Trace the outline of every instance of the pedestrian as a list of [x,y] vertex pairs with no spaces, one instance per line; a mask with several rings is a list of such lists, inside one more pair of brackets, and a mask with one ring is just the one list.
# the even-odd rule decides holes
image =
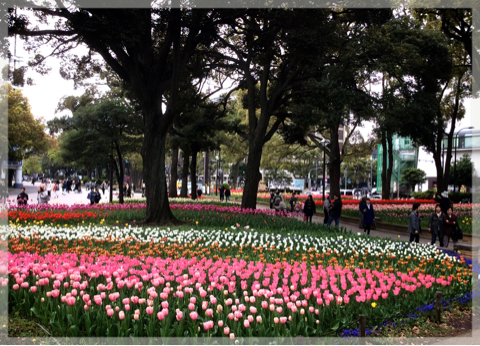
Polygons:
[[99,188],[97,187],[96,189],[94,199],[95,197],[95,204],[98,204],[101,198],[100,191],[99,193]]
[[66,190],[68,194],[70,193],[71,189],[72,182],[69,177],[67,180],[66,186]]
[[90,203],[91,205],[95,204],[95,192],[94,187],[95,186],[91,185],[91,190],[87,196],[87,197],[90,201]]
[[275,195],[272,189],[270,196],[270,209],[273,209],[274,207],[274,199]]
[[219,190],[220,194],[220,201],[223,202],[224,200],[225,189],[223,185],[222,185]]
[[145,197],[146,186],[144,180],[142,183],[142,197]]
[[273,200],[273,205],[276,211],[279,208],[277,208],[279,205],[281,201],[282,203],[282,197],[281,199],[280,193],[281,192],[277,191],[275,196]]
[[225,191],[225,198],[226,202],[229,202],[231,194],[230,188],[228,186]]
[[435,196],[434,197],[435,202],[439,204],[441,208],[442,213],[445,215],[447,214],[447,209],[452,206],[448,195],[448,191],[445,191],[440,194],[438,194]]
[[291,212],[293,212],[298,199],[296,196],[296,192],[293,192],[290,199],[289,204],[290,202]]
[[339,221],[341,214],[342,206],[342,202],[338,193],[335,193],[333,197],[333,203],[331,204],[329,218],[326,226],[330,226],[333,221],[335,221],[335,227],[339,227]]
[[360,199],[359,206],[359,211],[360,217],[359,228],[365,228],[364,223],[364,218],[365,214],[364,213],[364,206],[366,203],[366,198],[368,197],[362,197],[364,198]]
[[62,194],[65,195],[66,195],[67,185],[67,183],[64,179],[62,186]]
[[409,242],[411,243],[414,241],[419,244],[419,239],[421,231],[419,212],[420,203],[414,203],[412,207],[412,212],[410,215],[409,219],[408,232],[410,236]]
[[309,195],[305,203],[304,207],[305,221],[308,222],[312,223],[312,219],[313,215],[316,211],[316,206],[313,200],[312,195]]
[[103,181],[102,183],[102,187],[101,185],[103,195],[105,195],[105,181]]
[[324,224],[327,224],[329,217],[330,205],[331,205],[330,201],[330,197],[328,195],[324,200],[323,211],[324,209]]
[[281,200],[279,204],[275,208],[276,212],[278,213],[287,212],[287,206],[283,200]]
[[431,245],[434,245],[436,243],[436,239],[438,236],[440,244],[440,247],[443,247],[443,243],[444,215],[441,210],[441,206],[438,203],[435,207],[435,211],[431,215],[429,221],[428,227],[428,231],[431,232],[432,236],[431,241]]
[[457,226],[458,226],[456,214],[453,214],[453,210],[451,206],[447,209],[447,213],[444,217],[444,247],[448,248],[450,237],[451,239],[454,244],[458,242],[458,240],[454,235],[454,231]]
[[19,206],[22,205],[27,205],[28,199],[28,194],[25,193],[25,188],[23,187],[21,188],[21,192],[17,197],[17,202]]
[[362,208],[364,208],[362,212],[363,216],[364,231],[364,235],[370,235],[371,226],[374,222],[375,218],[374,209],[370,199],[365,197],[365,203]]
[[128,198],[132,198],[132,185],[128,184],[127,185],[127,196]]
[[58,186],[56,182],[55,183],[53,187],[54,198],[58,198],[57,189],[58,191]]
[[42,183],[39,188],[38,190],[37,201],[38,199],[38,204],[48,204],[48,202],[50,198],[46,189],[46,185],[43,183]]

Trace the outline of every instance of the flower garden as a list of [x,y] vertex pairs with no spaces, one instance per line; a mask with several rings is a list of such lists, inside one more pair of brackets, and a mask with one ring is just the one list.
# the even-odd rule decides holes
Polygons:
[[174,215],[186,223],[180,227],[150,228],[136,225],[145,215],[145,204],[135,203],[120,205],[32,205],[21,208],[11,205],[8,211],[9,223],[1,232],[8,238],[8,276],[2,279],[0,290],[8,289],[9,313],[37,319],[53,336],[107,336],[124,337],[147,336],[176,337],[222,337],[236,340],[241,337],[314,337],[332,333],[338,336],[359,335],[355,328],[359,314],[365,314],[368,322],[380,317],[416,315],[421,307],[434,301],[436,292],[441,291],[445,300],[470,305],[473,272],[471,261],[428,245],[407,243],[386,239],[360,237],[343,229],[327,228],[319,224],[307,224],[300,221],[292,214],[275,215],[271,210],[243,210],[234,205],[176,199],[171,205]]

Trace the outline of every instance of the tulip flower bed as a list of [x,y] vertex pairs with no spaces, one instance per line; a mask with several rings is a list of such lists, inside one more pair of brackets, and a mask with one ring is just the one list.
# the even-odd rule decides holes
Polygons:
[[[70,206],[28,205],[23,208],[12,206],[9,212],[9,220],[11,224],[43,224],[63,226],[73,226],[81,224],[108,224],[112,225],[129,223],[134,224],[145,218],[146,213],[145,204],[104,205],[76,205]],[[297,214],[287,213],[275,214],[274,210],[250,209],[242,209],[238,206],[231,207],[220,205],[202,204],[171,204],[170,206],[175,216],[185,222],[201,226],[222,227],[226,224],[238,223],[244,225],[249,225],[255,228],[274,229],[315,227],[306,225],[295,218]],[[326,229],[322,225],[320,229]]]
[[[409,221],[409,217],[412,211],[412,204],[408,203],[409,204],[397,205],[374,205],[375,216],[381,218],[382,222],[405,225],[407,226]],[[480,210],[480,204],[456,204],[454,207],[454,213],[464,234],[472,234],[472,230],[474,223],[475,216],[479,214]],[[427,229],[430,216],[434,211],[435,204],[421,204],[419,215],[424,218],[421,221],[421,227],[425,230]],[[342,209],[342,215],[354,217],[359,217],[359,213],[358,202],[357,205],[345,205]]]
[[445,297],[463,294],[471,290],[471,268],[464,260],[439,251],[433,246],[403,243],[385,239],[359,237],[347,233],[321,236],[314,232],[281,231],[273,234],[231,225],[225,230],[185,230],[131,227],[79,226],[74,227],[24,226],[8,226],[9,243],[8,280],[3,280],[2,287],[9,287],[9,305],[12,312],[35,315],[54,335],[73,336],[224,336],[234,339],[243,336],[319,336],[357,321],[360,312],[370,318],[413,312],[417,306],[434,301],[435,291],[442,291]]

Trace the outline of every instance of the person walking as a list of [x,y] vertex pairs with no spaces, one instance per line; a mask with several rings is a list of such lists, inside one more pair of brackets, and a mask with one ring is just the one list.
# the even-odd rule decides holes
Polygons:
[[327,196],[324,201],[323,209],[324,211],[324,224],[327,224],[329,218],[330,206],[331,205],[330,201],[330,197],[328,196]]
[[94,199],[95,197],[95,204],[98,204],[101,198],[100,191],[99,193],[99,188],[97,187],[96,189]]
[[333,198],[334,198],[331,208],[328,223],[327,221],[327,226],[330,226],[333,221],[335,221],[335,227],[339,227],[339,221],[341,214],[342,206],[342,202],[340,198],[339,194],[334,194]]
[[444,246],[443,242],[444,220],[444,214],[442,213],[440,204],[435,205],[435,212],[431,214],[429,221],[428,227],[428,231],[431,232],[432,236],[431,241],[431,245],[434,245],[436,243],[436,239],[438,236],[440,244],[440,248]]
[[38,204],[48,204],[48,202],[50,198],[46,189],[46,185],[43,183],[42,183],[39,188],[38,190],[37,201],[38,199]]
[[410,215],[409,219],[408,232],[410,236],[409,242],[411,243],[414,241],[419,244],[419,240],[421,231],[420,222],[419,211],[420,203],[414,203],[412,207],[412,212]]
[[127,198],[131,198],[132,196],[132,188],[130,184],[127,184],[126,187],[126,196]]
[[434,197],[435,202],[439,204],[442,212],[445,216],[447,213],[447,209],[452,206],[448,195],[448,191],[445,191],[440,194],[438,194],[435,196]]
[[223,185],[219,188],[220,196],[220,201],[222,202],[224,201],[225,189]]
[[281,192],[277,191],[275,196],[273,200],[273,205],[276,210],[280,203],[281,201],[282,203],[282,197],[281,199],[280,193]]
[[226,202],[229,202],[231,194],[230,188],[228,186],[225,191],[225,198]]
[[145,197],[145,183],[146,182],[142,181],[142,197]]
[[316,211],[316,206],[311,195],[310,194],[305,202],[304,208],[305,220],[308,224],[308,222],[312,223],[312,219],[313,215]]
[[297,204],[298,198],[296,196],[296,192],[293,192],[290,199],[289,204],[290,202],[290,207],[292,214],[294,211],[295,205]]
[[271,191],[270,198],[270,209],[273,209],[274,207],[274,201],[275,195],[273,191]]
[[105,181],[103,181],[102,184],[101,188],[102,190],[103,195],[105,195]]
[[22,205],[27,205],[28,199],[28,194],[25,193],[25,188],[23,187],[21,188],[21,192],[17,197],[17,202],[19,206]]
[[373,205],[371,204],[371,200],[368,198],[364,197],[365,199],[365,203],[363,204],[363,208],[364,208],[362,212],[363,216],[364,231],[364,235],[366,235],[370,236],[371,225],[374,223],[375,217]]
[[276,212],[278,213],[287,212],[287,206],[283,200],[281,200],[279,204],[275,208]]
[[62,194],[65,195],[66,195],[67,185],[67,183],[64,179],[62,186]]
[[444,217],[444,238],[443,236],[444,247],[448,248],[450,237],[451,239],[454,244],[458,242],[458,238],[457,240],[453,235],[454,234],[454,230],[458,225],[457,218],[455,214],[453,214],[453,210],[451,206],[447,209],[447,213]]
[[54,198],[58,198],[58,196],[57,192],[58,186],[56,182],[55,183],[53,187],[53,191],[52,189],[54,197]]
[[91,190],[87,196],[87,197],[90,201],[90,203],[91,205],[95,204],[95,192],[94,187],[95,186],[91,185]]
[[69,177],[67,180],[67,184],[66,188],[68,189],[66,189],[68,194],[70,193],[71,189],[72,182]]
[[364,206],[366,203],[366,197],[362,197],[362,198],[359,203],[359,211],[360,217],[359,228],[365,228],[364,221],[364,215],[365,217],[364,210]]

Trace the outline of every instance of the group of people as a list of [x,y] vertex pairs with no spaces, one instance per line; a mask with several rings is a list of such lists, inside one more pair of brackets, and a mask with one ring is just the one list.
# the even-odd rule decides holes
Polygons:
[[222,203],[225,199],[225,202],[229,202],[231,194],[230,188],[228,187],[226,188],[222,185],[219,189],[220,196],[220,200]]
[[[293,192],[289,201],[290,207],[290,212],[303,213],[304,215],[304,221],[312,223],[312,216],[316,213],[316,205],[311,194],[307,199],[301,203],[299,203],[296,192]],[[335,226],[338,227],[342,208],[342,202],[340,196],[335,193],[331,202],[329,195],[324,202],[324,215],[325,213],[324,224],[330,226],[335,220]],[[278,191],[275,194],[271,191],[270,200],[270,208],[275,210],[279,213],[288,211],[286,203]]]
[[87,196],[87,197],[90,201],[90,205],[97,204],[100,202],[101,196],[99,190],[99,188],[97,187],[95,188],[92,184],[91,189],[91,190]]
[[[448,247],[451,238],[453,243],[457,243],[459,238],[461,237],[461,232],[458,228],[458,223],[456,215],[453,212],[453,208],[448,197],[448,192],[444,191],[441,195],[437,195],[433,197],[437,203],[435,207],[435,211],[430,215],[428,225],[428,230],[431,234],[431,245],[435,244],[438,238],[441,247]],[[410,242],[419,242],[419,238],[422,231],[420,223],[423,217],[419,215],[420,203],[414,203],[412,209],[409,219],[408,233],[410,234]]]

